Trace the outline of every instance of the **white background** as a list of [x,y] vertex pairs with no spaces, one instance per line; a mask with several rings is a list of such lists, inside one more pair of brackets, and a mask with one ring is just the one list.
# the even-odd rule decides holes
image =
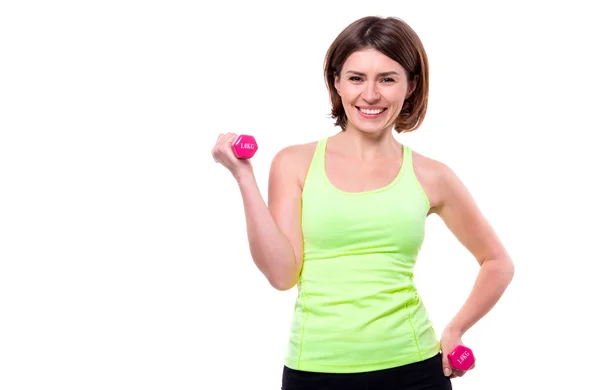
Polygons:
[[[249,255],[240,193],[230,173],[214,162],[209,151],[220,132],[255,134],[260,148],[253,160],[257,180],[265,197],[271,159],[280,148],[334,134],[322,72],[324,53],[337,34],[351,21],[366,15],[399,16],[421,35],[432,67],[430,105],[424,125],[415,133],[398,137],[417,151],[446,163],[462,178],[511,253],[516,265],[516,277],[497,307],[462,338],[478,357],[477,369],[453,382],[456,389],[487,389],[575,388],[575,383],[597,386],[598,306],[598,172],[600,161],[594,139],[600,129],[597,116],[600,62],[597,57],[600,29],[589,2],[504,1],[500,2],[322,1],[313,4],[277,2],[107,1],[4,1],[0,11],[0,390],[35,389],[278,389],[296,289],[281,293],[271,288],[255,267]],[[439,333],[465,300],[478,270],[475,262],[435,216],[428,220],[425,244],[415,271],[417,285]]]

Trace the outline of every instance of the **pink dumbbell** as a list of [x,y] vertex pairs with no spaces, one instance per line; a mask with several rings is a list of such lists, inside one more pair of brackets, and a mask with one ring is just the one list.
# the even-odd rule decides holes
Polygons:
[[471,349],[462,345],[458,345],[452,352],[448,354],[448,359],[453,368],[458,370],[467,371],[472,367],[475,362],[475,358],[473,353]]
[[250,135],[239,135],[236,139],[232,144],[232,149],[235,156],[239,159],[248,159],[254,156],[258,148],[257,144],[254,137]]

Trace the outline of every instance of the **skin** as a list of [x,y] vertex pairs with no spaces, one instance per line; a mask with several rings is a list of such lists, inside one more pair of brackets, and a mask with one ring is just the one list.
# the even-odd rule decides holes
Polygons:
[[[348,192],[368,191],[385,186],[394,179],[403,161],[402,145],[394,139],[392,127],[405,99],[413,92],[415,84],[407,79],[405,71],[400,64],[374,49],[364,49],[350,55],[336,79],[335,86],[341,97],[348,120],[347,128],[329,139],[326,154],[326,171],[331,183],[341,190]],[[254,262],[273,287],[279,290],[288,290],[297,284],[302,267],[303,251],[301,224],[301,198],[303,182],[316,147],[316,142],[289,146],[276,153],[271,165],[268,190],[268,205],[262,198],[249,160],[237,160],[231,150],[231,144],[237,135],[232,133],[220,134],[212,152],[213,158],[229,170],[237,182],[243,199],[250,249]],[[481,266],[470,294],[459,311],[442,332],[440,341],[443,355],[444,374],[452,378],[463,376],[465,372],[452,369],[446,356],[457,346],[463,344],[461,336],[493,308],[513,279],[514,265],[508,253],[467,189],[455,173],[447,165],[413,151],[413,164],[416,176],[430,201],[429,214],[437,214],[456,238],[472,255]],[[386,110],[376,118],[363,118],[356,107],[380,107]]]

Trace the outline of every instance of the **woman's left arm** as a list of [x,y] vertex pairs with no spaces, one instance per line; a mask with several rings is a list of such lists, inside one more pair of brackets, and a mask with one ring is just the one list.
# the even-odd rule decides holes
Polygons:
[[468,190],[454,172],[447,165],[442,165],[438,189],[439,189],[440,201],[432,211],[440,217],[452,233],[467,250],[473,255],[480,265],[479,271],[471,291],[463,306],[445,328],[443,337],[453,344],[452,340],[460,340],[463,334],[492,309],[501,297],[513,278],[515,265],[495,232],[482,213]]

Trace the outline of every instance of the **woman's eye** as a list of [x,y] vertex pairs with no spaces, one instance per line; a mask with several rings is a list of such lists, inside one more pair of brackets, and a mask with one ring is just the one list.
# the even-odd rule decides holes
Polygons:
[[[362,81],[362,78],[358,76],[353,76],[349,77],[349,80],[353,82],[358,82]],[[392,83],[396,81],[392,78],[384,78],[383,77],[382,82],[387,83]]]

